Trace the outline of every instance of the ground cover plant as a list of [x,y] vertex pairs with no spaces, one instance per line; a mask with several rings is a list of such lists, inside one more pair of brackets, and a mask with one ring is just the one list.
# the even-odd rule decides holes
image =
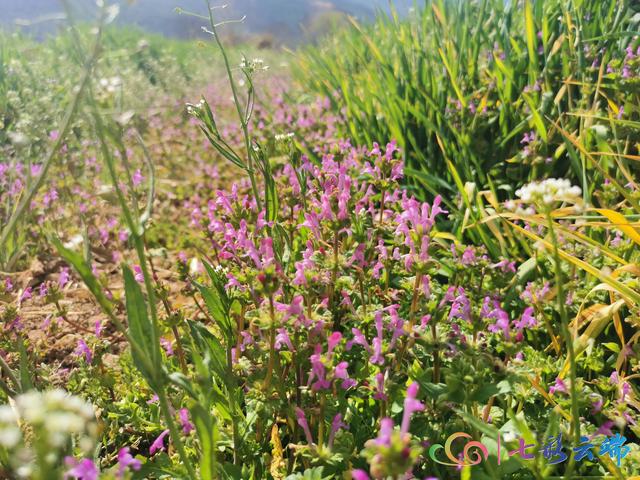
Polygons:
[[[243,53],[256,47],[225,48],[223,9],[207,4],[203,12],[180,12],[203,21],[203,41],[193,45],[109,27],[117,9],[98,1],[97,28],[78,27],[68,7],[68,31],[44,44],[48,55],[26,59],[36,44],[18,36],[3,36],[0,57],[1,282],[0,429],[0,465],[6,478],[444,479],[634,478],[640,472],[638,375],[638,244],[638,76],[640,48],[632,2],[463,2],[429,1],[408,18],[380,19],[374,27],[354,26],[317,47],[290,55],[264,51],[265,60]],[[294,80],[285,64],[298,65]]]

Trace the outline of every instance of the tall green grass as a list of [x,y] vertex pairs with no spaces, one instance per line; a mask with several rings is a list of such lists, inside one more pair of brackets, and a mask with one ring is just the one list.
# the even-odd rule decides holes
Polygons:
[[[510,197],[518,186],[530,180],[552,175],[570,178],[582,186],[586,198],[593,190],[588,182],[604,177],[567,138],[566,132],[583,137],[587,143],[597,143],[602,129],[593,129],[598,116],[617,123],[618,108],[626,104],[627,115],[631,115],[638,98],[637,80],[620,78],[626,46],[636,48],[640,6],[628,0],[520,0],[425,0],[408,18],[380,15],[374,25],[363,26],[352,20],[352,28],[337,33],[319,46],[308,48],[300,55],[296,77],[309,88],[330,98],[336,110],[344,110],[347,120],[342,132],[361,144],[396,139],[405,150],[407,170],[412,180],[432,195],[439,193],[449,199],[458,197],[471,213],[458,222],[461,229],[480,216],[476,208],[479,191],[498,199]],[[484,227],[471,232],[472,238],[487,243],[494,254],[505,247],[491,238],[493,232]],[[527,153],[521,139],[532,130],[537,136]],[[614,72],[606,73],[610,61]]]

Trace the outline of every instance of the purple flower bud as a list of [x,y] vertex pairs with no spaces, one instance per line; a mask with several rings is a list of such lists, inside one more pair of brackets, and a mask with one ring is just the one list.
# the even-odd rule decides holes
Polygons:
[[297,423],[303,430],[308,444],[311,445],[313,444],[313,440],[309,426],[305,415],[303,410],[296,406],[295,413],[296,411]]
[[339,332],[334,332],[329,336],[328,341],[328,354],[331,354],[335,347],[339,344],[342,339],[342,334]]
[[404,404],[404,410],[401,428],[401,433],[408,433],[411,417],[413,413],[418,412],[424,410],[424,404],[416,399],[419,388],[418,383],[412,383],[407,389],[406,397]]
[[63,268],[59,276],[58,283],[59,288],[62,289],[67,285],[70,279],[69,273],[69,269],[67,267]]
[[348,425],[342,421],[342,414],[336,414],[332,422],[331,429],[328,441],[328,446],[331,450],[335,437],[335,436],[340,429],[348,429]]
[[384,385],[384,375],[383,373],[379,373],[375,375],[376,385],[376,390],[377,390],[373,397],[374,397],[374,399],[386,401],[389,397],[385,394]]

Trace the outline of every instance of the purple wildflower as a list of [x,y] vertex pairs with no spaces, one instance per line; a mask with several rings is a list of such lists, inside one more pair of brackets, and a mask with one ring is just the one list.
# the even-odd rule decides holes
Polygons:
[[596,414],[601,412],[604,403],[602,398],[601,397],[597,397],[593,403],[592,406],[591,413],[595,415]]
[[163,347],[165,351],[167,356],[173,356],[174,354],[173,346],[173,342],[167,338],[161,337],[160,339],[160,343],[162,347]]
[[189,411],[185,408],[183,408],[178,411],[181,426],[184,434],[188,435],[194,430],[194,426],[191,422],[189,418]]
[[144,176],[142,174],[140,169],[137,169],[132,176],[132,182],[134,186],[135,187],[139,186],[144,180]]
[[346,344],[345,348],[348,352],[352,349],[353,345],[360,345],[364,347],[371,354],[371,348],[364,335],[359,329],[354,327],[352,330],[352,334],[354,335],[353,339],[348,341]]
[[32,298],[32,287],[30,286],[28,286],[22,293],[20,297],[20,302],[24,302],[24,301]]
[[352,387],[357,386],[357,381],[350,378],[347,370],[348,362],[344,361],[339,363],[336,367],[334,371],[334,377],[338,379],[342,379],[341,387],[346,390]]
[[65,267],[64,267],[60,273],[58,281],[58,285],[60,289],[63,289],[68,283],[70,279],[69,272],[69,268]]
[[449,319],[458,318],[467,322],[471,322],[471,307],[470,302],[467,296],[463,287],[458,287],[457,292],[457,296],[454,298],[449,315]]
[[520,319],[515,321],[514,324],[516,328],[521,330],[527,328],[533,328],[537,326],[537,321],[534,315],[534,307],[527,307],[524,311]]
[[339,344],[342,339],[342,334],[339,332],[334,332],[329,336],[328,341],[328,349],[327,354],[331,354],[335,347]]
[[561,378],[557,377],[555,381],[554,385],[549,388],[549,392],[550,394],[554,394],[557,392],[565,393],[565,395],[568,391],[567,387],[565,383]]
[[95,336],[99,338],[101,335],[101,334],[103,327],[101,320],[97,319],[99,320],[96,320],[94,330]]
[[351,471],[351,476],[353,480],[370,480],[370,477],[364,470],[358,469],[356,470]]
[[134,265],[133,268],[134,273],[134,277],[137,282],[142,283],[144,282],[144,277],[142,269],[139,265]]
[[295,351],[289,335],[285,328],[278,328],[277,333],[275,341],[275,346],[276,350],[280,350],[284,344],[291,352]]
[[120,479],[124,478],[127,469],[131,468],[132,470],[136,471],[140,470],[141,466],[141,462],[133,457],[130,453],[130,447],[124,447],[119,450],[118,455],[118,467],[117,478]]
[[339,430],[344,429],[348,429],[348,425],[342,421],[342,414],[336,414],[332,421],[330,435],[329,434],[328,445],[329,449],[331,449],[336,435]]
[[389,397],[385,394],[384,383],[384,378],[385,378],[384,374],[380,372],[380,373],[376,374],[375,378],[376,382],[376,392],[373,396],[374,399],[386,401]]
[[77,345],[77,347],[74,353],[79,356],[84,355],[87,364],[91,364],[92,360],[92,352],[85,341],[83,339],[79,339]]
[[391,443],[391,439],[394,429],[394,421],[390,418],[383,418],[380,422],[380,430],[378,436],[375,440],[375,444],[382,446],[389,446]]
[[94,462],[90,459],[83,459],[79,461],[71,457],[65,457],[65,464],[71,468],[64,473],[64,479],[73,478],[80,480],[97,480],[99,472]]
[[313,440],[309,426],[305,415],[303,410],[296,406],[295,413],[296,411],[297,422],[299,426],[303,429],[308,444],[311,445],[313,444]]
[[150,447],[149,453],[151,457],[153,455],[158,451],[164,451],[165,449],[164,441],[165,437],[169,434],[169,429],[166,429],[156,438]]
[[404,404],[404,410],[403,417],[401,425],[401,433],[408,433],[412,414],[418,412],[424,410],[424,404],[416,399],[419,388],[418,383],[412,383],[407,389],[406,397]]

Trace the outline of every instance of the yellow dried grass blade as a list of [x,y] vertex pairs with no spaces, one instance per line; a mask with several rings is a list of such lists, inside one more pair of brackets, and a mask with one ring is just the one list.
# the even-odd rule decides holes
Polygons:
[[[616,280],[587,263],[569,254],[558,247],[558,253],[561,258],[576,266],[616,289],[617,293],[624,298],[629,303],[633,305],[640,305],[640,294],[623,283]],[[515,229],[531,239],[542,244],[551,251],[555,248],[550,242],[527,230],[507,220],[510,225]]]
[[[619,300],[614,303],[609,305],[602,305],[604,304],[595,305],[589,308],[590,317],[588,320],[588,326],[582,335],[578,338],[574,340],[574,348],[576,357],[583,353],[587,348],[590,340],[594,340],[604,329],[607,324],[612,318],[614,314],[625,304],[625,300]],[[570,366],[569,360],[566,359],[563,367],[558,376],[562,378],[569,372]]]
[[630,223],[625,216],[620,213],[613,210],[607,209],[594,209],[595,211],[609,219],[612,225],[616,227],[628,236],[632,241],[638,245],[640,245],[640,234]]

